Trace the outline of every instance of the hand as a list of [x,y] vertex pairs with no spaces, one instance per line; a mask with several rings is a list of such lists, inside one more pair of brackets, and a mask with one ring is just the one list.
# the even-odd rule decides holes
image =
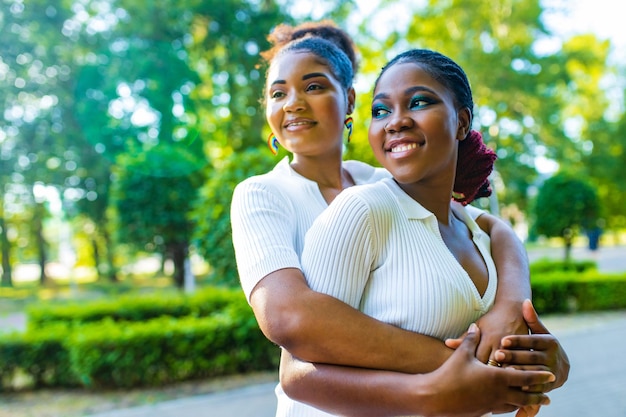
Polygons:
[[507,336],[502,339],[502,348],[495,353],[494,358],[500,363],[512,365],[521,369],[549,369],[557,379],[552,383],[542,386],[531,387],[532,390],[546,392],[559,387],[565,383],[569,375],[570,365],[567,355],[558,341],[541,322],[530,300],[526,300],[522,307],[523,316],[531,331],[531,335],[521,336],[517,335]]
[[[468,415],[480,415],[488,412],[501,413],[510,412],[525,406],[537,406],[549,404],[549,398],[541,392],[524,391],[524,387],[545,385],[554,381],[555,377],[550,372],[538,370],[533,371],[516,369],[512,367],[504,368],[486,365],[475,357],[480,338],[480,332],[477,326],[473,325],[459,347],[448,360],[435,372],[436,376],[432,389],[439,394],[438,401],[433,401],[433,406],[437,406],[430,415],[463,415],[462,410],[466,411]],[[472,410],[468,410],[468,404],[472,404]],[[453,408],[458,405],[459,411]]]
[[[501,346],[502,337],[518,334],[528,335],[528,327],[523,314],[523,310],[517,306],[513,307],[507,304],[496,305],[492,309],[478,320],[477,324],[481,331],[481,340],[476,355],[478,360],[486,364],[489,359],[495,359],[494,354]],[[445,341],[446,346],[453,349],[457,349],[465,335],[457,339],[449,339]]]
[[535,417],[538,413],[541,407],[540,405],[528,405],[530,406],[525,406],[520,408],[517,412],[515,416],[516,417]]

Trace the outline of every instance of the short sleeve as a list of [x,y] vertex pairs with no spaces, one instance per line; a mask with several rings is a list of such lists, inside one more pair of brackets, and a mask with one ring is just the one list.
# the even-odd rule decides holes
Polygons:
[[294,216],[289,214],[294,212],[291,203],[278,192],[272,189],[265,184],[251,181],[244,181],[235,188],[231,206],[231,215],[232,237],[239,276],[243,290],[248,300],[253,289],[266,275],[277,270],[291,267],[300,269],[299,257],[294,245]]

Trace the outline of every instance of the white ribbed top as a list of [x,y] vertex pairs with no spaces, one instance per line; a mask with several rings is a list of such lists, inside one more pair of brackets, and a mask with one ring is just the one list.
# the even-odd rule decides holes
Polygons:
[[[291,168],[287,156],[273,170],[265,174],[246,179],[235,188],[231,205],[231,217],[232,235],[240,281],[247,298],[260,280],[271,272],[290,267],[301,269],[300,258],[304,244],[304,237],[311,224],[328,205],[319,190],[317,183],[298,174]],[[389,177],[388,171],[356,161],[344,161],[344,166],[357,184],[365,184]]]
[[[261,279],[270,273],[280,269],[292,267],[302,269],[300,259],[304,246],[305,235],[315,220],[328,206],[320,192],[316,183],[301,176],[290,167],[288,159],[284,158],[274,169],[266,174],[252,177],[242,182],[235,188],[231,208],[231,221],[233,241],[241,284],[248,300],[253,289]],[[278,385],[276,389],[278,400],[277,417],[321,417],[330,415],[309,406],[290,400]],[[390,176],[387,172],[357,161],[345,161],[344,166],[350,173],[357,184],[368,184]],[[475,219],[482,211],[468,205],[467,209]],[[336,270],[328,275],[331,281],[341,276]]]
[[490,254],[489,236],[482,232],[468,213],[462,219],[471,231],[474,241],[485,261],[489,272],[489,283],[482,297],[471,279],[446,246],[440,234],[436,217],[411,198],[390,178],[377,183],[345,190],[314,223],[307,234],[302,259],[303,271],[311,288],[329,294],[378,319],[405,329],[443,339],[460,336],[473,321],[487,312],[494,302],[497,283],[496,269]]

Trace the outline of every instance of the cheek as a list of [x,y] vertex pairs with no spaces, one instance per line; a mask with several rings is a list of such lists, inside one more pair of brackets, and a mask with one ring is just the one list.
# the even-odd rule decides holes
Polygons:
[[268,105],[266,108],[265,116],[266,114],[266,119],[268,123],[272,129],[276,129],[280,124],[280,113],[276,107],[276,105]]
[[377,149],[381,148],[383,139],[381,135],[383,132],[383,126],[379,120],[370,119],[370,122],[368,130],[368,137],[370,145],[375,152]]

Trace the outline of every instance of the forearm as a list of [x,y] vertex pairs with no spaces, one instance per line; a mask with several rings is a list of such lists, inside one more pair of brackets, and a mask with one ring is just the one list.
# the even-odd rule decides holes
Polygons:
[[478,332],[470,332],[461,345],[449,359],[436,371],[424,374],[410,374],[305,363],[294,359],[285,350],[281,359],[281,385],[288,396],[294,400],[308,404],[333,414],[348,416],[396,416],[400,415],[447,416],[478,416],[490,411],[502,413],[511,411],[520,406],[543,403],[545,396],[541,394],[522,392],[521,387],[547,383],[554,380],[554,376],[547,372],[523,372],[510,368],[501,368],[485,365],[476,360],[474,354],[479,336]]
[[281,384],[286,394],[292,399],[319,408],[328,413],[337,415],[358,417],[377,416],[415,415],[418,411],[421,416],[427,414],[419,407],[431,405],[431,399],[416,381],[424,377],[386,371],[374,371],[364,369],[302,362],[292,358],[285,350],[281,359]]
[[476,220],[480,227],[490,235],[491,241],[491,252],[498,274],[498,288],[496,294],[496,303],[511,303],[520,308],[524,300],[531,298],[530,275],[528,258],[524,245],[511,228],[503,221],[491,215],[483,214]]
[[313,291],[308,286],[303,278],[284,276],[290,271],[278,271],[263,279],[252,295],[251,303],[260,326],[268,338],[288,350],[301,359],[312,362],[415,373],[431,371],[440,366],[453,353],[441,341],[435,338],[410,332],[372,318],[333,297]]

